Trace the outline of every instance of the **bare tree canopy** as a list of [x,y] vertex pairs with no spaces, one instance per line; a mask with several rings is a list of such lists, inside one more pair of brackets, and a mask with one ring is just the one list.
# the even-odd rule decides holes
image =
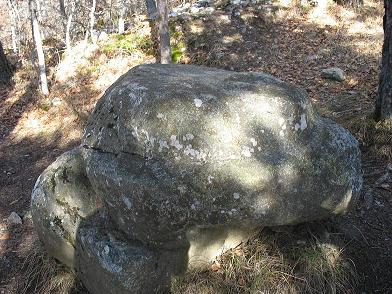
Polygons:
[[35,44],[38,61],[39,73],[41,86],[41,90],[44,95],[48,95],[49,94],[47,78],[46,73],[45,59],[43,50],[41,34],[37,17],[37,10],[36,3],[33,2],[33,0],[29,0],[29,5],[31,16],[31,22],[33,38]]

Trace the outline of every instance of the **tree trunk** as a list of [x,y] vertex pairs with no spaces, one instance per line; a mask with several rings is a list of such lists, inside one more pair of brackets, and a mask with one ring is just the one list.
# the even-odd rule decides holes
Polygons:
[[147,8],[147,12],[150,29],[151,40],[153,41],[153,46],[155,54],[155,55],[157,62],[160,58],[158,53],[159,45],[158,31],[157,22],[159,16],[156,5],[155,0],[146,0],[145,3]]
[[17,3],[13,3],[12,0],[8,0],[7,2],[11,26],[11,30],[12,42],[13,52],[18,55],[19,49],[19,31],[18,12]]
[[65,18],[63,19],[67,18],[66,12],[65,9],[64,0],[59,0],[59,4],[60,10],[61,15]]
[[384,41],[382,55],[382,62],[379,82],[378,95],[376,102],[376,108],[375,115],[377,120],[383,120],[392,119],[392,4],[391,0],[384,0],[385,13],[384,18],[383,24],[384,30]]
[[170,64],[172,61],[171,57],[170,38],[168,20],[168,12],[166,0],[157,0],[158,11],[160,17],[159,21],[159,25],[158,32],[159,30],[160,50],[160,63],[165,64]]
[[0,82],[6,83],[10,83],[9,82],[11,78],[11,73],[12,73],[7,59],[4,52],[1,41],[0,43]]
[[31,17],[31,22],[33,39],[35,44],[38,59],[39,73],[41,86],[41,90],[44,95],[49,95],[48,86],[46,72],[45,61],[42,43],[38,20],[37,19],[37,13],[36,8],[34,5],[33,0],[29,0],[29,6]]
[[70,33],[72,22],[73,15],[75,10],[75,4],[73,1],[71,4],[71,11],[69,15],[67,20],[66,31],[66,47],[68,51],[71,47],[71,42]]
[[124,34],[125,29],[124,22],[124,18],[121,14],[119,17],[118,24],[118,33],[120,34]]
[[40,0],[35,0],[36,4],[36,15],[38,22],[41,22],[42,20],[41,9],[41,5]]
[[146,0],[146,4],[148,17],[151,22],[151,20],[153,21],[157,20],[158,16],[159,16],[158,13],[156,5],[155,0]]
[[119,18],[118,19],[118,32],[119,34],[123,34],[125,30],[124,21],[125,9],[125,5],[124,0],[117,0],[117,6]]
[[94,33],[95,17],[96,4],[96,0],[92,0],[92,5],[90,13],[90,33],[92,41],[95,45],[96,41],[96,34]]
[[63,26],[65,31],[65,39],[66,49],[68,49],[67,36],[68,29],[68,19],[65,8],[64,0],[59,0],[59,9],[62,19]]
[[17,37],[16,26],[16,22],[12,16],[10,14],[11,18],[11,32],[12,42],[13,52],[16,54],[18,54],[18,46]]

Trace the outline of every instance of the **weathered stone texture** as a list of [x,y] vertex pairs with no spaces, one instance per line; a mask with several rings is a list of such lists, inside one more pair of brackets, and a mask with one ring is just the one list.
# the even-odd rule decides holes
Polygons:
[[[187,65],[143,65],[132,69],[109,88],[96,106],[86,128],[81,147],[61,157],[40,176],[33,192],[33,217],[41,237],[49,248],[64,248],[64,253],[51,253],[62,261],[71,264],[72,258],[61,256],[76,254],[76,268],[87,287],[94,293],[125,293],[131,289],[136,293],[146,293],[163,288],[169,284],[170,276],[185,271],[187,267],[202,266],[227,249],[235,247],[263,226],[289,225],[324,218],[343,213],[359,193],[362,185],[359,144],[349,132],[334,122],[315,113],[304,91],[268,75],[259,73],[239,73]],[[107,288],[92,280],[96,278],[108,284]],[[75,206],[78,215],[75,222],[71,220]],[[68,181],[61,179],[65,169]],[[53,219],[60,219],[62,230]],[[145,274],[152,278],[147,282]]]

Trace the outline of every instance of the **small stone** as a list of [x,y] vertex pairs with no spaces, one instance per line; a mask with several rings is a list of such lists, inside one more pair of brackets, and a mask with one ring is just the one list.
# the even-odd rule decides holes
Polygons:
[[319,56],[317,54],[314,54],[310,55],[306,57],[306,61],[311,62],[309,61],[313,61],[319,59]]
[[335,67],[331,67],[333,68],[328,68],[321,71],[321,76],[324,78],[333,80],[337,81],[341,81],[340,82],[345,80],[345,75],[343,70],[339,68]]
[[32,217],[31,211],[30,210],[26,211],[23,215],[23,220],[30,220]]
[[318,50],[317,54],[320,55],[329,56],[327,55],[331,54],[331,49],[325,48]]
[[200,8],[198,7],[191,7],[190,12],[193,14],[197,14],[200,10]]
[[202,11],[206,14],[212,14],[215,10],[215,8],[211,7],[207,7]]
[[20,216],[15,212],[12,212],[8,218],[7,217],[7,222],[11,225],[20,225],[22,224],[22,220]]
[[51,105],[57,107],[55,106],[60,106],[63,102],[63,100],[61,98],[57,97],[53,98],[51,101]]
[[219,59],[223,58],[225,54],[222,52],[217,52],[215,55],[216,58]]

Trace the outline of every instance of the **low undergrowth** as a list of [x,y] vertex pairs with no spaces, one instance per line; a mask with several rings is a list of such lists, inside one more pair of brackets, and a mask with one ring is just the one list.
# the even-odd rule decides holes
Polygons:
[[34,248],[25,258],[24,263],[20,266],[23,269],[25,278],[19,286],[18,293],[25,294],[33,293],[36,294],[47,294],[51,293],[62,294],[77,293],[78,289],[75,276],[72,272],[48,256],[38,240],[33,247]]
[[153,54],[153,42],[149,35],[138,34],[134,32],[131,32],[126,34],[115,34],[111,36],[109,41],[105,42],[105,43],[102,49],[103,52],[109,55],[117,54],[123,52],[127,54],[131,54],[139,49],[147,54]]
[[[310,230],[308,225],[302,225],[296,228],[292,228],[290,232],[285,231],[277,232],[266,229],[261,232],[259,236],[236,248],[228,251],[220,257],[207,269],[191,271],[182,276],[173,278],[170,294],[214,294],[249,293],[353,293],[358,280],[354,265],[349,259],[345,258],[341,240],[335,235],[319,229],[320,225]],[[63,294],[70,293],[79,294],[87,292],[77,280],[74,273],[47,256],[42,246],[37,243],[34,250],[27,256],[22,266],[25,273],[24,283],[20,285],[19,293],[24,294],[30,293],[45,294]]]
[[364,116],[356,119],[352,119],[347,126],[359,141],[364,148],[366,148],[368,155],[375,158],[381,159],[385,159],[389,161],[392,159],[392,121],[381,122],[377,122],[369,116]]
[[331,237],[320,239],[314,236],[302,239],[293,234],[268,232],[263,230],[260,236],[239,247],[224,254],[207,270],[191,272],[182,277],[176,278],[172,285],[172,294],[219,293],[326,293],[354,293],[357,277],[354,266],[350,260],[346,259],[340,246]]

